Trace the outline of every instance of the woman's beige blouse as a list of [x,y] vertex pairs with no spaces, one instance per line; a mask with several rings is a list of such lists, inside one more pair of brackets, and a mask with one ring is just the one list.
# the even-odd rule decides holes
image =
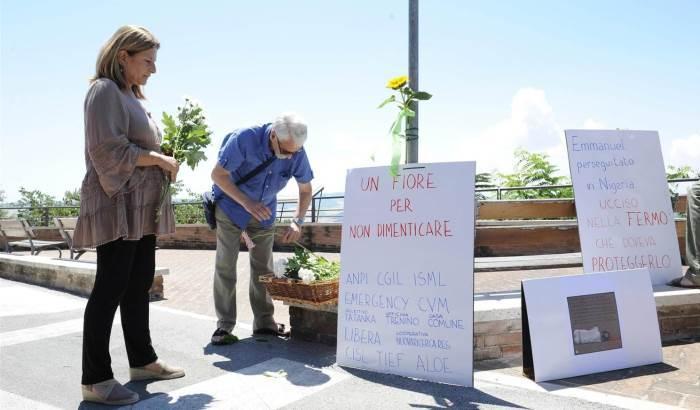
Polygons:
[[136,167],[138,155],[152,151],[160,152],[160,133],[156,124],[136,98],[121,91],[113,81],[104,78],[94,81],[88,90],[84,105],[85,121],[85,158],[87,171],[82,183],[80,212],[73,238],[74,247],[96,247],[121,238],[128,240],[140,240],[144,235],[174,233],[175,225],[169,194],[164,201],[159,222],[155,222],[157,209],[164,180],[164,172],[158,166]]

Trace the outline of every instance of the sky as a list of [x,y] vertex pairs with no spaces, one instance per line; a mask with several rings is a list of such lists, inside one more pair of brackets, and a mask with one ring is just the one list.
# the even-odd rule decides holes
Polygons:
[[[390,154],[389,128],[396,111],[376,106],[391,94],[384,86],[389,78],[408,73],[408,2],[403,0],[295,1],[45,1],[0,0],[0,187],[7,203],[19,199],[18,188],[37,189],[61,199],[65,191],[79,188],[85,172],[84,151],[83,102],[100,46],[124,23],[145,26],[161,40],[156,73],[145,88],[147,106],[159,119],[163,111],[173,113],[187,95],[201,102],[213,133],[207,161],[194,170],[182,169],[178,177],[190,191],[202,192],[211,185],[210,175],[223,137],[234,129],[271,121],[282,111],[295,111],[307,120],[310,134],[305,146],[315,173],[314,188],[324,187],[326,192],[343,192],[347,168],[388,165]],[[506,1],[424,0],[420,2],[420,88],[435,96],[420,105],[419,162],[476,161],[478,172],[511,172],[516,147],[548,154],[564,175],[569,175],[562,130],[585,128],[658,130],[666,165],[700,167],[700,0],[641,1]],[[280,196],[294,196],[293,183]]]

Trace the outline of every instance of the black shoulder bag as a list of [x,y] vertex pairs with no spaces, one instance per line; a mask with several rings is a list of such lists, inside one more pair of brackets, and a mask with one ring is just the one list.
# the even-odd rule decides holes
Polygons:
[[[206,221],[210,229],[216,230],[215,207],[216,204],[213,196],[213,192],[211,190],[205,192],[202,194],[204,214]],[[255,176],[268,166],[272,162],[277,158],[274,154],[271,157],[259,165],[235,183],[237,187],[246,182]]]

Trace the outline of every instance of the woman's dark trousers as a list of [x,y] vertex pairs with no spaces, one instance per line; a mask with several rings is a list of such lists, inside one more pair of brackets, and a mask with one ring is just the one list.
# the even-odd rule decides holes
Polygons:
[[94,286],[86,307],[84,316],[82,367],[82,385],[94,384],[113,378],[109,345],[111,331],[116,309],[120,307],[121,321],[129,364],[130,367],[142,367],[157,360],[151,341],[149,327],[149,290],[153,281],[155,269],[155,235],[148,235],[137,241],[116,240],[97,247],[97,270]]

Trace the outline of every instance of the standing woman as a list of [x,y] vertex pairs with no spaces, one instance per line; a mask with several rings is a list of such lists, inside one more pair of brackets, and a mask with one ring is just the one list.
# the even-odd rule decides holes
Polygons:
[[82,394],[84,400],[110,404],[130,404],[139,400],[138,394],[126,388],[113,378],[109,348],[110,335],[117,306],[120,307],[121,320],[130,369],[131,380],[170,379],[184,376],[184,370],[171,367],[159,361],[152,346],[149,329],[149,291],[154,277],[156,235],[174,233],[174,219],[169,198],[162,204],[163,213],[156,223],[156,215],[165,174],[175,181],[180,164],[173,158],[160,153],[160,133],[155,122],[141,104],[144,97],[142,88],[154,72],[159,41],[143,27],[125,26],[118,29],[102,48],[97,60],[96,70],[84,102],[86,176],[82,182],[80,214],[74,234],[74,244],[78,247],[97,247],[97,271],[94,286],[86,307],[84,317],[82,367]]

